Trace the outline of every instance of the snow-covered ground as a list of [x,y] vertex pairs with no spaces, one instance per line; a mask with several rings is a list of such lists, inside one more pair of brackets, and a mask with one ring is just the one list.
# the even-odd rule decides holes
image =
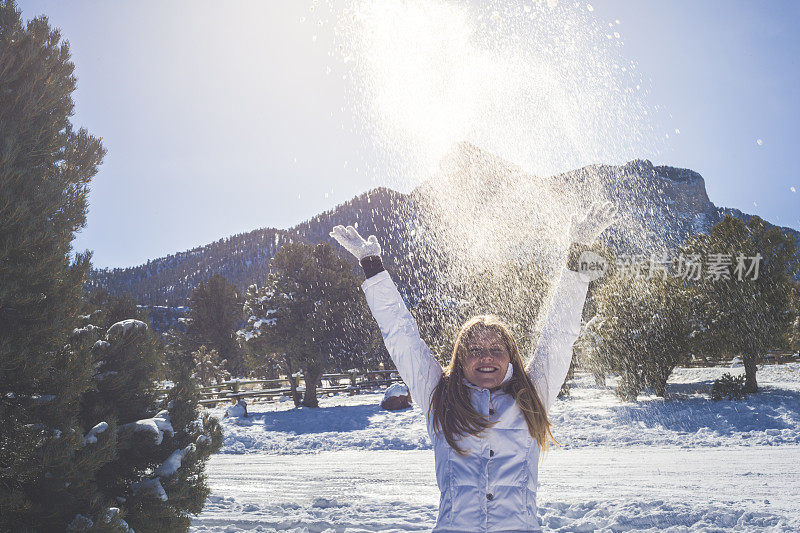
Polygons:
[[[595,386],[587,375],[576,378],[571,397],[557,402],[551,414],[555,435],[563,446],[550,450],[540,468],[540,520],[547,531],[800,531],[800,367],[799,363],[760,367],[758,374],[761,391],[740,402],[711,402],[702,394],[722,372],[740,373],[742,369],[706,368],[677,370],[670,381],[667,400],[642,396],[638,404],[619,402],[609,390]],[[430,529],[435,521],[438,496],[433,470],[433,456],[420,411],[416,407],[400,412],[380,411],[381,392],[370,394],[322,398],[320,409],[292,409],[290,402],[249,405],[250,418],[228,418],[223,422],[226,433],[224,449],[209,463],[208,472],[212,493],[202,514],[194,520],[193,531],[410,531]]]

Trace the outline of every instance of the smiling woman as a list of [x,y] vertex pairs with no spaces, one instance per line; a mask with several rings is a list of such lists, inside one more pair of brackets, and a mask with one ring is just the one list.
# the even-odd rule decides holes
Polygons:
[[464,377],[472,384],[491,389],[500,386],[507,378],[508,369],[513,367],[511,363],[511,352],[520,353],[508,329],[498,318],[490,315],[485,315],[472,318],[461,329],[462,333],[456,341],[455,353],[459,354],[462,358],[460,362],[464,369]]
[[433,392],[429,413],[434,429],[443,435],[448,444],[461,455],[468,455],[459,443],[459,434],[467,433],[476,437],[496,423],[483,416],[471,406],[470,390],[489,390],[489,416],[494,415],[497,410],[493,401],[502,401],[502,397],[507,396],[519,407],[527,431],[537,444],[540,451],[544,450],[552,436],[545,408],[525,368],[520,352],[509,328],[497,317],[490,315],[480,315],[468,320],[462,327],[457,337],[450,363]]
[[[441,492],[438,517],[435,532],[470,531],[541,531],[537,518],[536,495],[540,454],[552,439],[547,412],[554,402],[568,371],[572,357],[572,345],[579,335],[582,312],[590,278],[574,270],[563,268],[530,365],[526,366],[509,328],[499,318],[489,315],[475,316],[463,325],[456,339],[449,365],[443,370],[420,335],[418,326],[380,260],[381,246],[374,235],[365,241],[353,227],[336,226],[330,234],[360,261],[367,278],[362,287],[371,310],[380,327],[385,344],[414,401],[427,416],[428,433],[434,446],[437,483]],[[572,220],[569,236],[572,244],[590,246],[613,221],[616,209],[610,202],[594,204],[586,215]]]
[[463,353],[460,344],[466,344],[466,355],[462,362],[466,379],[476,385],[491,389],[498,386],[507,380],[509,369],[514,367],[510,365],[510,357],[511,349],[505,335],[493,330],[487,323],[497,320],[499,329],[504,327],[497,317],[488,316],[474,317],[462,328],[463,340],[457,341],[456,353]]

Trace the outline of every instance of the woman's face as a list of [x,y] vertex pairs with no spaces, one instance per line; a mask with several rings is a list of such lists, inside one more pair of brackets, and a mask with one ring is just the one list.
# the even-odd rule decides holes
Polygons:
[[478,331],[466,345],[467,351],[466,359],[463,363],[465,376],[468,381],[476,386],[489,389],[499,386],[504,378],[510,362],[510,355],[500,335],[494,331],[483,329]]

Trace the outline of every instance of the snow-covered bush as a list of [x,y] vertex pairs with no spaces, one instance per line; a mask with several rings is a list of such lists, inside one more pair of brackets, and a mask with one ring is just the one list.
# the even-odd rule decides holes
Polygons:
[[238,341],[247,353],[247,364],[250,377],[257,379],[278,379],[282,373],[291,374],[295,371],[292,363],[282,349],[279,336],[276,331],[276,310],[272,308],[274,279],[268,278],[265,284],[260,286],[256,284],[250,285],[244,296],[243,312],[248,321],[237,332]]
[[193,364],[193,377],[203,386],[207,386],[221,383],[231,378],[231,374],[227,369],[227,360],[221,359],[216,349],[208,349],[204,344],[196,350],[192,352]]
[[239,399],[236,403],[227,407],[225,413],[225,417],[232,417],[236,418],[241,417],[247,418],[247,404],[243,399]]
[[710,398],[715,401],[726,399],[729,400],[740,400],[744,398],[746,394],[744,390],[745,382],[745,375],[732,376],[731,374],[726,372],[719,378],[714,381],[710,393]]

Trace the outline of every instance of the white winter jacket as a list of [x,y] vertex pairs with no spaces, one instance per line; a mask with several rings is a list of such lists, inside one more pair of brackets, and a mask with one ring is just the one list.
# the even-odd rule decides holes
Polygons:
[[[463,456],[454,451],[444,438],[433,432],[430,417],[427,421],[428,432],[434,447],[437,484],[441,492],[438,517],[434,532],[523,532],[540,531],[537,515],[536,498],[539,452],[538,443],[530,435],[521,411],[512,397],[500,390],[492,391],[465,383],[470,388],[472,403],[477,411],[496,423],[478,436],[461,437],[458,445],[469,453]],[[362,285],[369,306],[381,330],[385,344],[401,376],[409,388],[414,401],[427,416],[432,393],[442,375],[442,368],[420,336],[416,322],[408,310],[388,272],[382,271],[366,280]],[[555,400],[568,371],[572,355],[572,345],[579,335],[581,318],[589,282],[582,274],[563,268],[553,295],[553,299],[543,324],[541,335],[528,369],[533,383],[547,410]]]

